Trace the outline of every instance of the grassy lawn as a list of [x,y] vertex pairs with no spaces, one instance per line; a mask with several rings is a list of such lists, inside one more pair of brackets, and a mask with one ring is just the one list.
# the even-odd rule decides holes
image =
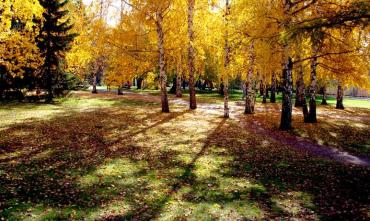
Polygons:
[[[200,102],[210,102],[223,103],[223,96],[218,93],[214,90],[212,91],[197,91],[197,97]],[[357,99],[352,97],[344,97],[344,106],[347,107],[354,108],[352,107],[359,108],[365,108],[370,109],[370,99],[360,99],[362,98]],[[141,94],[160,95],[160,90],[149,89],[137,90],[134,86],[129,91]],[[240,90],[232,90],[229,95],[230,101],[240,101],[244,93]],[[331,106],[336,106],[336,100],[335,96],[327,96],[327,103]],[[281,103],[282,99],[282,93],[277,93],[276,96],[276,101]],[[321,104],[322,96],[318,94],[317,99],[317,104]],[[187,98],[189,93],[188,89],[183,91],[183,96]],[[256,101],[258,102],[262,102],[262,97],[258,94]],[[269,98],[266,99],[269,101]]]
[[[254,133],[244,126],[257,119],[263,126],[272,130],[277,127],[280,104],[257,105],[256,115],[243,116],[241,107],[236,106],[231,119],[222,119],[222,109],[201,108],[190,112],[185,105],[172,104],[170,114],[160,114],[160,100],[157,96],[132,94],[121,96],[104,93],[92,96],[89,92],[76,92],[67,98],[58,100],[54,105],[7,103],[0,107],[0,218],[4,220],[268,220],[272,219],[283,220],[365,220],[369,218],[370,204],[370,172],[368,168],[337,163],[293,150],[263,135]],[[364,120],[370,114],[368,109],[353,108],[340,112],[330,107],[319,107],[319,125],[303,125],[298,109],[294,111],[294,129],[291,134],[305,137],[319,143],[326,143],[356,153],[367,154],[370,122]],[[217,94],[198,94],[200,104],[212,101],[223,102]],[[240,100],[237,93],[231,96],[233,101]],[[349,140],[359,143],[357,150]],[[338,139],[344,128],[345,138]],[[143,91],[155,95],[155,91]]]

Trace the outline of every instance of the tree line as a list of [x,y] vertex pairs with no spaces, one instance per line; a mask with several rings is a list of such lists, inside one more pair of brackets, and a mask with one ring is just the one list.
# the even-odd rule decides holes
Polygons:
[[[318,84],[322,87],[325,101],[327,85],[331,82],[337,82],[337,108],[343,108],[343,89],[348,86],[356,86],[369,89],[369,34],[370,2],[363,0],[342,1],[338,0],[281,0],[277,1],[259,0],[106,0],[93,1],[90,5],[85,5],[80,1],[46,1],[26,0],[29,10],[16,9],[16,2],[4,0],[0,3],[10,8],[1,12],[1,24],[7,32],[1,34],[1,42],[21,51],[15,56],[2,56],[0,66],[5,74],[22,78],[29,76],[42,76],[44,84],[38,83],[52,94],[52,89],[46,85],[54,85],[53,80],[47,76],[57,79],[59,74],[58,68],[72,73],[81,78],[91,77],[95,93],[98,79],[104,72],[104,83],[121,88],[123,84],[137,78],[155,79],[159,82],[162,112],[170,112],[167,92],[168,76],[176,76],[176,97],[182,97],[181,83],[186,79],[189,85],[189,109],[197,109],[195,84],[198,78],[209,79],[223,84],[224,106],[224,116],[229,117],[229,89],[231,81],[238,78],[244,81],[246,93],[245,114],[253,114],[256,100],[256,86],[258,81],[264,98],[270,87],[271,101],[275,102],[277,82],[281,82],[283,97],[280,128],[284,130],[290,129],[292,121],[293,91],[296,92],[296,106],[301,107],[305,122],[316,123],[316,101]],[[55,15],[54,24],[45,13],[46,2],[52,2],[61,6]],[[60,28],[58,37],[51,37],[45,28],[54,26]],[[15,28],[14,21],[22,22],[21,31]],[[49,36],[51,40],[48,44],[40,40]],[[28,40],[15,39],[16,34]],[[44,47],[52,47],[55,53]],[[116,21],[115,25],[109,24],[112,20]],[[52,27],[50,33],[56,34]],[[26,60],[27,65],[20,65]],[[113,7],[115,14],[111,13]]]

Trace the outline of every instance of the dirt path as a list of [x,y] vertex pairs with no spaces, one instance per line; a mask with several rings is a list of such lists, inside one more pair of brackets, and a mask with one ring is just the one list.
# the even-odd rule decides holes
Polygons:
[[307,152],[313,155],[336,161],[341,163],[348,164],[370,167],[370,158],[363,156],[356,156],[345,151],[340,150],[334,147],[316,144],[302,138],[295,136],[279,131],[273,131],[269,129],[264,128],[258,121],[254,120],[249,124],[243,123],[245,128],[259,135],[265,136],[267,139],[271,139],[284,145],[286,145],[300,152]]
[[[268,139],[271,139],[283,145],[286,145],[294,149],[299,152],[304,152],[327,159],[333,160],[345,164],[349,164],[370,167],[370,157],[362,156],[357,156],[345,151],[340,150],[334,147],[316,144],[303,138],[292,135],[286,133],[265,128],[256,120],[254,120],[247,125],[243,123],[245,128],[260,136],[264,136]],[[223,111],[222,105],[208,104],[200,103],[202,104],[198,104],[198,108],[210,110],[219,110]],[[178,100],[174,103],[187,105],[188,103],[182,100]],[[234,107],[232,111],[237,111],[242,113],[242,108]],[[238,119],[238,114],[232,117]],[[242,122],[239,120],[240,124]],[[366,120],[368,120],[367,116]],[[359,119],[364,120],[366,119]]]

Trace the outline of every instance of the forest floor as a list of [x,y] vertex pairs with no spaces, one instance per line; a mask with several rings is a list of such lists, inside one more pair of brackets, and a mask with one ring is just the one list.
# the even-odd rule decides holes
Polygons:
[[256,104],[256,114],[249,116],[243,115],[243,103],[236,98],[231,101],[231,119],[223,119],[222,99],[213,95],[199,95],[198,109],[193,111],[188,110],[186,99],[175,99],[171,94],[170,101],[171,114],[160,114],[160,98],[154,94],[127,92],[122,96],[107,92],[94,95],[87,92],[76,92],[52,105],[17,103],[3,104],[0,110],[0,220],[210,220],[264,220],[268,219],[325,220],[367,220],[370,216],[370,168],[367,163],[370,155],[370,108],[350,107],[343,111],[336,110],[331,106],[318,106],[318,124],[303,124],[300,109],[293,109],[293,130],[288,132],[278,132],[280,104]]

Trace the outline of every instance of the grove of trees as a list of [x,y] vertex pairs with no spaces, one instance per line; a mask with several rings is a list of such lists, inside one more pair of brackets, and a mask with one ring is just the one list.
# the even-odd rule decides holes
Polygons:
[[[337,109],[343,109],[343,88],[353,86],[370,89],[369,71],[370,35],[369,21],[370,17],[370,3],[366,0],[204,0],[98,0],[85,4],[80,0],[14,0],[0,0],[0,98],[4,99],[10,93],[41,88],[47,92],[47,102],[51,102],[64,80],[67,73],[82,79],[91,79],[93,86],[93,92],[97,94],[96,85],[103,73],[105,85],[118,87],[118,92],[125,83],[132,84],[133,79],[145,79],[160,88],[162,112],[170,112],[167,88],[170,76],[176,78],[176,96],[181,98],[183,81],[189,82],[189,109],[197,109],[195,84],[198,78],[223,86],[224,104],[224,116],[229,118],[229,87],[232,80],[239,78],[243,80],[247,93],[245,101],[245,114],[253,114],[256,100],[257,86],[259,84],[265,103],[269,89],[271,102],[276,102],[276,92],[279,85],[283,93],[280,129],[285,130],[292,128],[292,106],[302,107],[305,123],[317,123],[316,110],[316,100],[318,89],[322,88],[324,105],[326,101],[326,88],[330,82],[337,82]],[[109,13],[109,8],[115,8],[116,14]],[[295,91],[296,97],[294,105],[292,100]],[[116,21],[114,25],[110,24],[112,20]]]

